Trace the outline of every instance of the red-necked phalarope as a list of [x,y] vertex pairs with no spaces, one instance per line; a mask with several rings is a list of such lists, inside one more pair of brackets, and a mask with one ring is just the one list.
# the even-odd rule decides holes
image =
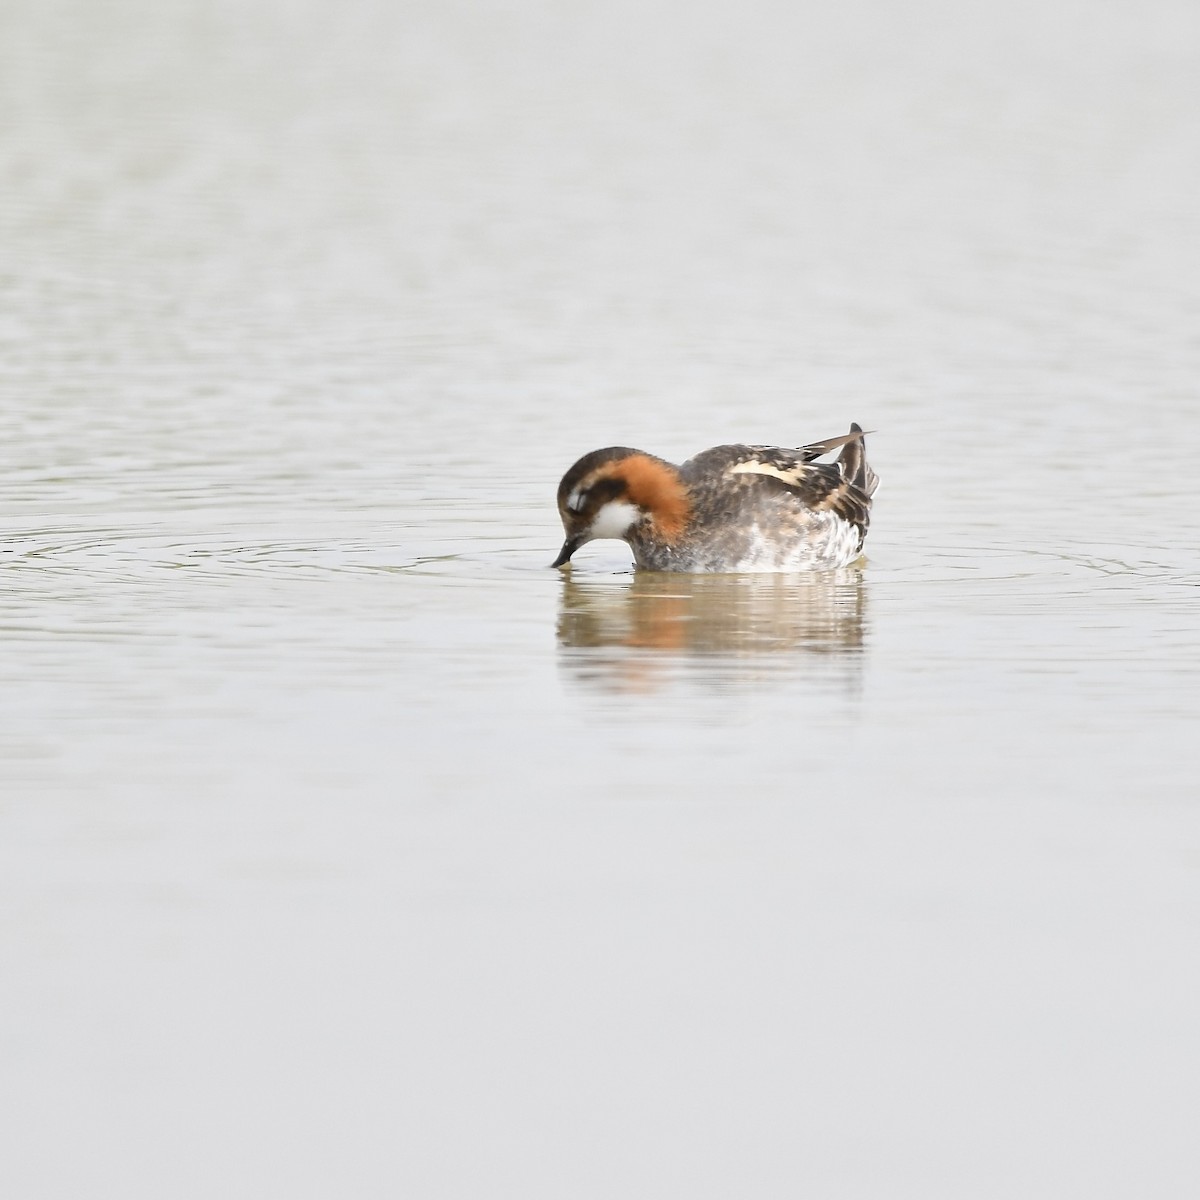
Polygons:
[[[868,527],[871,499],[879,480],[866,462],[865,435],[860,426],[852,423],[849,434],[793,449],[729,444],[706,450],[679,466],[629,447],[613,447],[586,454],[563,476],[556,499],[567,537],[553,566],[560,567],[584,544],[601,537],[626,540],[639,567],[663,571],[716,572],[787,572],[833,569],[847,565],[860,555]],[[832,463],[814,461],[840,448],[842,453]]]

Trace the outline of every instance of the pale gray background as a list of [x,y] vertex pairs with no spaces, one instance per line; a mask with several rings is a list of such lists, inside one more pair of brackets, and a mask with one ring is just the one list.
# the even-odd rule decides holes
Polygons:
[[[1200,9],[1190,0],[782,3],[373,3],[369,0],[4,0],[0,22],[0,1183],[5,1198],[608,1197],[1180,1197],[1200,1189],[1200,812],[1197,458],[1200,453]],[[584,450],[624,442],[676,459],[723,440],[798,443],[838,432],[862,421],[882,483],[865,567],[830,580],[635,580],[619,545],[588,548],[568,578],[546,569],[561,540],[552,498],[560,473]]]

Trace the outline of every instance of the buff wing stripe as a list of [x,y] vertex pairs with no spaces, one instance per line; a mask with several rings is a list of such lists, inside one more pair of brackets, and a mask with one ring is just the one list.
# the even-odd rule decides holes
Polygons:
[[[878,479],[866,463],[862,429],[854,424],[849,434],[808,445],[795,451],[769,447],[747,447],[747,456],[727,467],[728,474],[751,474],[779,480],[807,506],[815,511],[831,511],[865,531],[869,523],[871,496],[878,484]],[[840,447],[844,447],[842,455],[834,463],[818,463],[814,460]]]

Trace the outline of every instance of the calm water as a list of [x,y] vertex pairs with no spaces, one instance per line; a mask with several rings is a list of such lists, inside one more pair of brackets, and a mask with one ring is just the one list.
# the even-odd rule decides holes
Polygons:
[[[1200,1186],[1194,1139],[1200,1115],[1200,483],[1200,9],[1190,2],[845,5],[438,3],[10,0],[0,10],[0,1096],[5,1197],[121,1197],[1177,1197]],[[830,578],[636,577],[618,544],[591,546],[558,573],[557,477],[584,450],[621,442],[677,459],[720,441],[799,443],[839,432],[863,422],[882,483],[865,563]]]

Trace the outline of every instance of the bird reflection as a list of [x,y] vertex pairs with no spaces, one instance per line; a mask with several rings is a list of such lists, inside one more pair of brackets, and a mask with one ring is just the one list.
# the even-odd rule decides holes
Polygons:
[[640,572],[622,577],[564,574],[557,632],[563,666],[580,682],[615,691],[654,691],[686,672],[712,683],[761,682],[767,675],[796,672],[833,675],[854,686],[858,681],[866,628],[866,592],[861,570],[851,567],[839,571],[806,575],[728,575]]

